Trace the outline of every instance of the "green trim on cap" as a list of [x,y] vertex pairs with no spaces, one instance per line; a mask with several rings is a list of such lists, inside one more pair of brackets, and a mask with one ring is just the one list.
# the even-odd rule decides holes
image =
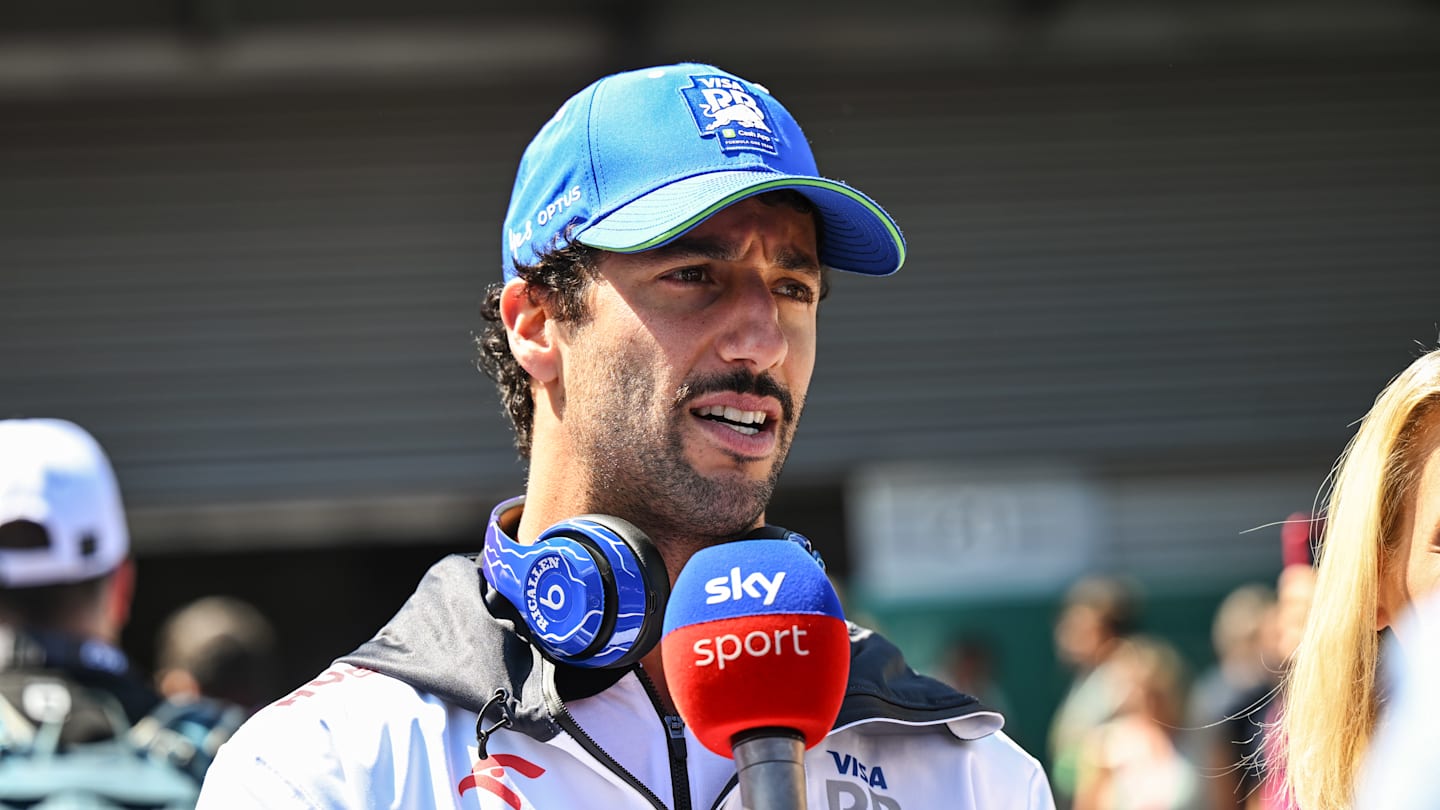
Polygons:
[[893,272],[900,270],[906,258],[906,247],[897,227],[883,210],[862,194],[844,185],[820,179],[804,178],[786,178],[763,182],[732,193],[718,200],[680,224],[659,235],[633,246],[617,246],[598,244],[589,240],[582,242],[591,247],[618,253],[639,253],[659,246],[690,230],[722,209],[743,198],[770,190],[800,187],[811,187],[824,189],[840,193],[863,205],[884,224],[897,250],[898,260]]

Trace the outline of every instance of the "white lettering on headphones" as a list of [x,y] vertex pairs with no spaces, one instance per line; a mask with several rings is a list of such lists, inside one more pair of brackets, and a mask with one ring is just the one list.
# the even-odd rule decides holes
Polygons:
[[706,582],[705,590],[708,595],[706,604],[716,604],[729,600],[737,601],[747,596],[754,598],[763,598],[763,604],[767,606],[773,604],[786,572],[781,571],[768,578],[761,573],[756,572],[742,578],[740,567],[733,567],[729,576],[714,577]]
[[703,638],[694,642],[692,648],[697,657],[694,666],[703,667],[718,663],[718,669],[723,670],[728,662],[736,660],[744,653],[753,657],[763,657],[770,654],[783,655],[785,637],[790,635],[795,655],[808,656],[811,652],[801,646],[801,640],[808,632],[793,624],[791,628],[773,630],[773,644],[771,632],[757,630],[749,632],[743,638],[735,634],[725,634],[710,638]]
[[564,607],[565,601],[565,591],[559,584],[552,584],[547,591],[546,596],[538,599],[539,604],[552,610],[558,610]]
[[544,573],[556,569],[561,565],[558,556],[546,556],[539,559],[527,574],[525,587],[526,609],[541,632],[545,632],[548,628],[549,621],[539,609],[537,605],[542,605],[553,610],[564,604],[563,589],[558,606],[551,603],[553,591],[561,586],[554,584],[547,590],[546,599],[537,598],[539,579]]

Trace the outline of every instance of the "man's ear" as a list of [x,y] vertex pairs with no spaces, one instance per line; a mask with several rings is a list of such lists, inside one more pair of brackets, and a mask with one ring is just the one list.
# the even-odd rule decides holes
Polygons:
[[121,632],[129,621],[135,591],[136,573],[134,559],[126,557],[109,576],[109,581],[105,590],[103,610],[104,633],[108,635],[110,643],[118,643]]
[[500,314],[506,330],[511,352],[520,366],[537,382],[544,384],[556,378],[559,367],[558,347],[555,339],[557,322],[553,319],[545,296],[533,294],[530,286],[524,280],[512,279],[503,288],[500,301]]
[[154,679],[157,689],[163,697],[171,699],[181,700],[202,697],[200,686],[193,674],[184,670],[171,668],[157,672]]

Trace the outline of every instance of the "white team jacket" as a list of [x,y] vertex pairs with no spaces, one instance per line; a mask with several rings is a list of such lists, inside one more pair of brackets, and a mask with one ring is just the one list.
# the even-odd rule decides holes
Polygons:
[[[481,808],[488,810],[634,809],[741,810],[733,763],[704,749],[678,719],[664,717],[640,673],[555,667],[515,632],[515,614],[484,583],[472,559],[456,556],[437,563],[399,614],[370,642],[285,698],[258,713],[222,747],[206,778],[199,805],[202,810],[241,807],[290,808]],[[1049,785],[1038,763],[998,730],[1002,719],[970,698],[909,670],[894,647],[872,632],[852,626],[852,671],[846,699],[834,731],[805,755],[809,810],[1054,810]]]

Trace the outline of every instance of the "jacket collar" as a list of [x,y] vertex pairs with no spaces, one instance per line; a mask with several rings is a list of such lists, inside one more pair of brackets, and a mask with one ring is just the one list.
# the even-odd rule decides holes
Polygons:
[[[508,716],[511,728],[545,742],[561,731],[547,704],[547,692],[568,701],[601,693],[620,680],[629,670],[590,669],[557,664],[543,656],[528,640],[528,628],[515,608],[484,579],[476,555],[453,555],[436,562],[398,613],[370,640],[338,661],[384,673],[427,693],[481,715],[481,724],[495,720],[498,703]],[[894,645],[873,631],[850,624],[852,656],[849,684],[835,728],[871,721],[886,721],[912,725],[946,724],[959,738],[972,739],[989,735],[1003,726],[1003,718],[971,697],[912,670]]]

